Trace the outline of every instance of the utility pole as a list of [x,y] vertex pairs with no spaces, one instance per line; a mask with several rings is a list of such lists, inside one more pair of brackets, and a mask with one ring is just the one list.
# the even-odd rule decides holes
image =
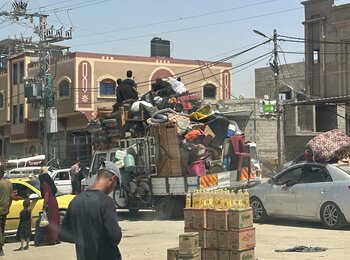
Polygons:
[[256,30],[253,30],[253,32],[265,38],[267,38],[273,41],[274,45],[273,54],[274,58],[272,63],[269,64],[271,68],[274,73],[274,80],[275,90],[276,100],[275,111],[277,119],[277,150],[277,160],[278,158],[277,164],[279,168],[281,165],[282,158],[281,153],[281,112],[280,108],[279,91],[279,84],[278,86],[279,78],[279,72],[278,55],[277,32],[275,28],[273,32],[273,37],[271,38],[267,36],[261,32]]
[[278,53],[277,37],[277,33],[276,29],[274,29],[273,34],[273,38],[274,48],[273,52],[274,54],[274,58],[272,66],[271,66],[274,73],[275,95],[276,93],[276,106],[277,126],[277,149],[278,163],[278,167],[280,167],[281,163],[281,126],[280,128],[281,122],[280,106],[279,95],[279,87],[278,83],[279,77]]
[[40,13],[27,13],[27,3],[21,0],[22,1],[15,0],[12,5],[13,9],[13,12],[0,12],[0,16],[5,16],[16,21],[21,17],[25,19],[29,19],[30,23],[34,23],[34,17],[39,19],[38,25],[34,26],[34,32],[40,39],[36,42],[30,41],[29,49],[38,53],[38,58],[39,70],[36,76],[24,79],[25,92],[25,96],[27,99],[27,103],[32,103],[39,106],[39,112],[38,116],[40,129],[39,136],[43,153],[47,161],[55,157],[55,134],[57,131],[57,112],[54,101],[55,98],[53,86],[53,80],[51,72],[51,51],[53,48],[51,44],[57,42],[72,39],[72,28],[64,31],[63,27],[56,29],[54,27],[47,24],[47,15]]

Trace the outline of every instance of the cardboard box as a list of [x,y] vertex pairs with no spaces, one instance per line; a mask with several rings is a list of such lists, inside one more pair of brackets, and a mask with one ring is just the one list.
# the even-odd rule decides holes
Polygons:
[[215,210],[213,209],[208,209],[207,212],[207,217],[206,215],[207,221],[207,226],[206,228],[215,230],[216,228],[216,227]]
[[202,254],[205,254],[202,256],[202,260],[204,259],[205,260],[219,260],[219,252],[215,249],[204,249],[203,251],[202,249]]
[[186,233],[179,235],[179,256],[191,256],[197,254],[199,250],[198,251],[199,243],[199,236],[197,232],[189,232],[191,233]]
[[237,210],[229,210],[228,215],[228,227],[230,230],[233,229],[241,229],[248,228],[253,226],[253,212],[252,208],[247,208],[249,209]]
[[230,251],[230,260],[255,260],[255,254],[254,249],[251,249],[243,251],[240,252]]
[[230,260],[230,251],[228,250],[221,250],[221,249],[217,252],[219,252],[219,260]]
[[206,247],[206,234],[205,230],[199,230],[191,228],[186,228],[185,226],[185,232],[198,232],[199,236],[199,247],[204,248]]
[[255,228],[246,228],[248,229],[234,230],[229,230],[228,233],[228,249],[230,250],[237,251],[241,251],[250,249],[255,247]]
[[179,251],[179,247],[175,247],[177,248],[169,248],[167,251],[167,260],[178,260]]
[[205,229],[206,243],[206,248],[215,249],[219,248],[218,247],[218,234],[216,230],[211,230],[207,229],[206,231]]
[[214,214],[216,222],[215,226],[217,231],[220,231],[218,230],[224,231],[228,230],[228,210],[215,210]]
[[218,231],[218,248],[220,249],[224,249],[228,250],[228,231]]
[[200,260],[202,259],[201,255],[201,251],[200,250],[197,254],[190,256],[180,256],[179,255],[178,260]]
[[193,209],[189,208],[184,208],[184,224],[185,228],[194,228],[194,220]]
[[193,209],[193,211],[194,225],[193,225],[195,229],[202,229],[206,228],[207,221],[206,220],[207,210],[205,209]]

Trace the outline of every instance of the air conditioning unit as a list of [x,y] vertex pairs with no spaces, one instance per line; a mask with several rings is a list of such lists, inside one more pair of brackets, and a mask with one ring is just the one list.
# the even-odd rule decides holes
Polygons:
[[279,100],[280,100],[283,101],[281,100],[285,101],[286,99],[286,94],[284,93],[279,93]]

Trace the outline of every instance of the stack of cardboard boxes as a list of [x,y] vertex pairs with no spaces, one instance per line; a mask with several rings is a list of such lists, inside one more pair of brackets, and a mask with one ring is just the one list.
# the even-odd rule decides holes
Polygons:
[[255,229],[253,226],[252,208],[232,210],[208,209],[198,209],[186,208],[184,209],[185,225],[185,232],[198,232],[199,240],[199,247],[201,247],[201,260],[230,260],[255,259],[254,253],[255,243]]
[[189,233],[181,234],[179,237],[179,247],[175,248],[168,249],[168,254],[167,259],[170,260],[201,260],[201,249],[199,246],[199,237],[197,232],[187,232]]

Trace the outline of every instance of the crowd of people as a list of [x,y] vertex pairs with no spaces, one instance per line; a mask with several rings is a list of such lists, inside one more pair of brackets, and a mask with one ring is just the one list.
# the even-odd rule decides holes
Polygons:
[[[79,173],[82,169],[79,161],[71,167],[73,193],[78,194],[71,202],[61,225],[58,205],[56,197],[57,192],[57,188],[54,182],[48,173],[48,167],[42,167],[38,178],[40,182],[40,190],[43,201],[42,211],[47,217],[48,225],[41,228],[42,214],[39,217],[35,225],[35,229],[34,246],[54,245],[58,244],[62,241],[75,244],[77,260],[97,259],[95,260],[109,259],[119,260],[121,257],[118,247],[122,237],[121,229],[117,221],[117,215],[113,199],[107,195],[113,191],[121,179],[121,175],[116,165],[107,161],[103,161],[98,171],[96,179],[91,188],[81,193],[77,183]],[[4,168],[0,166],[0,257],[4,256],[5,230],[6,219],[11,207],[12,202],[14,198],[14,191],[10,181],[3,178],[5,172]],[[23,198],[23,208],[19,214],[19,223],[17,233],[17,237],[20,241],[20,247],[14,251],[21,251],[28,250],[33,227],[32,222],[31,202],[29,198]]]

